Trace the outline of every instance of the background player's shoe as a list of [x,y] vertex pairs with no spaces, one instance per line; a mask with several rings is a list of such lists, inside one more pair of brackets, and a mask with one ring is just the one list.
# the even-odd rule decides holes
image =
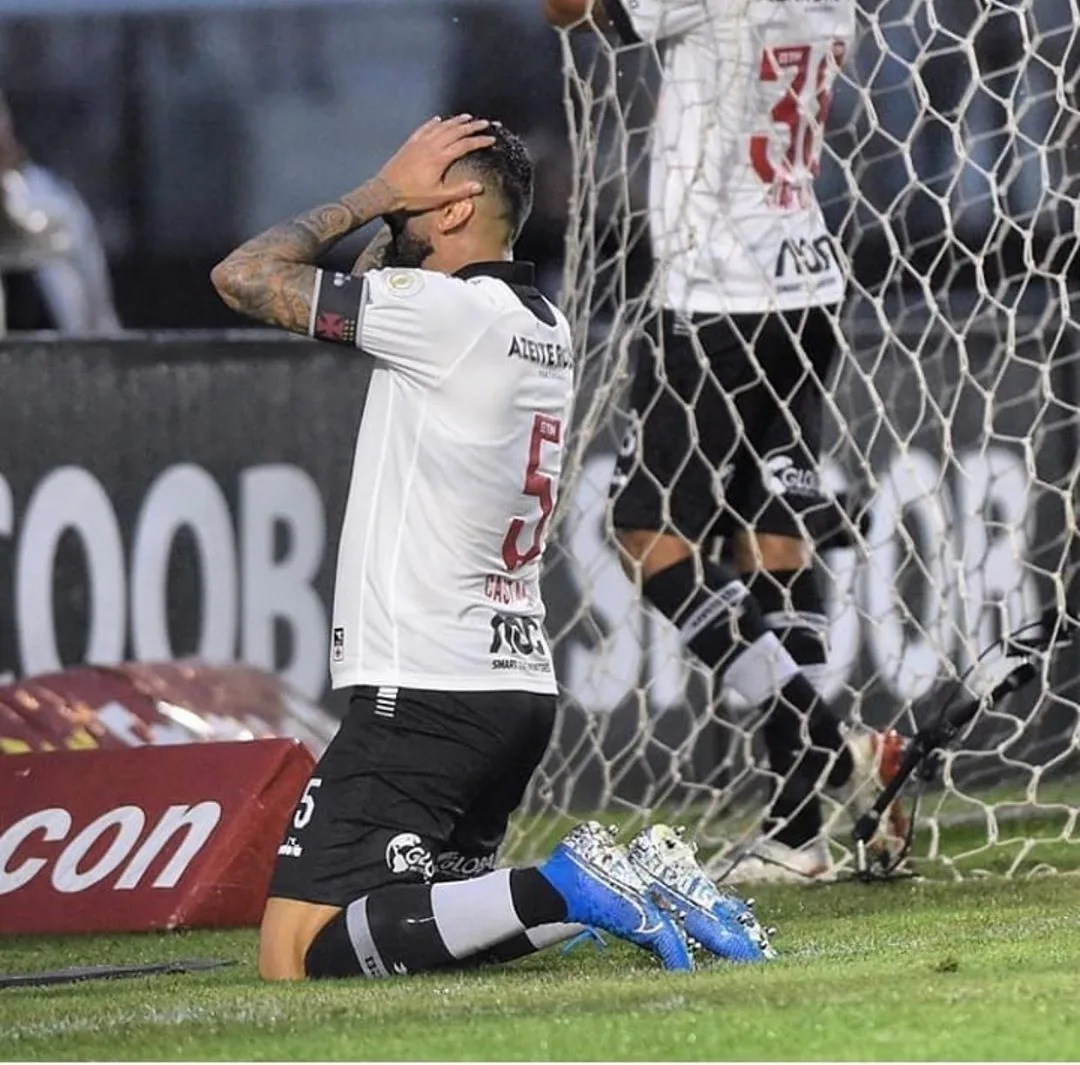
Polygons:
[[820,838],[801,848],[794,848],[764,837],[751,843],[741,850],[712,858],[706,866],[708,873],[723,885],[750,883],[801,883],[826,882],[835,879],[836,872],[833,866],[826,841]]
[[[861,727],[853,727],[845,737],[854,762],[854,768],[847,783],[835,790],[836,796],[845,806],[854,823],[871,808],[880,790],[894,778],[898,771],[907,745],[906,741],[895,729],[879,732]],[[909,831],[910,821],[898,800],[893,800],[883,818],[878,832],[869,844],[871,850],[886,851],[890,854],[897,853]]]
[[679,913],[687,935],[713,954],[730,961],[745,962],[760,961],[777,956],[767,933],[754,914],[751,905],[732,893],[720,891],[700,867],[695,857],[696,847],[684,841],[677,831],[666,825],[655,825],[640,831],[626,848],[629,861],[654,894],[662,897]]
[[[707,872],[723,884],[827,882],[836,879],[839,869],[832,861],[826,839],[820,838],[797,849],[763,836],[738,851],[713,857],[706,865]],[[879,732],[856,725],[848,730],[845,739],[853,761],[853,770],[846,784],[828,790],[843,807],[853,823],[869,810],[881,789],[896,776],[906,749],[906,740],[895,730]],[[892,803],[882,820],[879,832],[870,842],[870,851],[891,859],[898,854],[909,830],[909,820],[898,799]]]
[[693,970],[693,959],[685,934],[675,918],[650,897],[648,887],[630,863],[625,852],[615,844],[612,836],[597,823],[589,822],[577,826],[561,841],[539,871],[566,901],[567,920],[600,929],[647,949],[658,957],[666,969],[684,971]]

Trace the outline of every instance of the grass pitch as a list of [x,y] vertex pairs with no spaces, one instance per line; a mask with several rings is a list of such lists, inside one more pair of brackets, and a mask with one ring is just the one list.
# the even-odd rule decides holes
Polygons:
[[253,964],[255,937],[252,932],[0,940],[0,970],[14,972],[86,964],[146,962],[193,957],[235,958],[241,964],[220,971],[0,992],[0,1059],[338,1059],[605,1060],[784,1059],[875,1060],[1080,1060],[1080,877],[1067,875],[1033,879],[773,888],[756,892],[762,917],[780,926],[781,960],[761,967],[711,967],[690,975],[662,974],[645,953],[613,943],[600,953],[586,943],[565,957],[556,950],[501,969],[370,982],[276,986],[259,984]]

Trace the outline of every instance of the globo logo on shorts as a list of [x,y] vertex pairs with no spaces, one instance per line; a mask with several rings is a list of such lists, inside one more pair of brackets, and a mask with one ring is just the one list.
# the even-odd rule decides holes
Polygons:
[[400,833],[391,839],[386,847],[385,858],[387,866],[392,873],[399,875],[415,873],[426,879],[431,879],[434,875],[434,861],[431,853],[419,836],[413,833]]
[[436,862],[436,866],[440,877],[457,878],[466,878],[493,871],[496,867],[497,856],[494,851],[482,856],[473,855],[469,856],[464,855],[457,851],[451,850],[440,853]]
[[819,492],[819,479],[816,470],[798,468],[791,457],[786,455],[772,455],[763,460],[765,488],[774,495],[792,495],[813,496]]

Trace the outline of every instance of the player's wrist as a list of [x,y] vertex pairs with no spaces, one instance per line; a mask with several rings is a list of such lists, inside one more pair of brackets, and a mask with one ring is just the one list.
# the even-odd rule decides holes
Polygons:
[[397,212],[405,208],[400,193],[379,174],[358,188],[342,196],[340,202],[351,212],[357,229],[376,218]]

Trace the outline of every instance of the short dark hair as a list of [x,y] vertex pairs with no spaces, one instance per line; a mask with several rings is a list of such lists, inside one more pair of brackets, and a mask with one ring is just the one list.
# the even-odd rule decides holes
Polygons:
[[501,199],[511,244],[517,240],[532,209],[534,181],[533,165],[525,145],[521,139],[501,123],[493,122],[488,132],[495,138],[495,143],[489,147],[469,153],[461,162],[472,170],[483,183]]

